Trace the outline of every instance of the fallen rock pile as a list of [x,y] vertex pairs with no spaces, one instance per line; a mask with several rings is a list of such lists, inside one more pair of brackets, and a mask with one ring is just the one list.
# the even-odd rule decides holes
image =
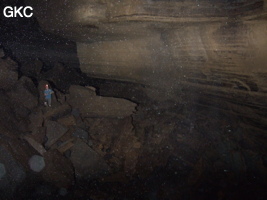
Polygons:
[[[94,142],[95,133],[90,134],[90,128],[95,120],[102,119],[104,123],[110,120],[119,121],[131,116],[135,111],[136,104],[124,99],[97,96],[93,87],[85,87],[77,85],[70,86],[69,94],[66,95],[55,89],[55,92],[53,96],[52,107],[45,107],[43,104],[43,91],[44,85],[49,82],[43,80],[39,81],[37,87],[30,78],[23,76],[19,78],[15,70],[17,64],[9,59],[6,60],[0,59],[0,68],[5,74],[0,76],[0,87],[4,89],[3,93],[8,101],[0,105],[0,110],[5,111],[10,110],[8,114],[0,120],[0,124],[3,124],[2,128],[6,133],[6,138],[0,137],[0,189],[1,190],[9,189],[4,193],[8,199],[12,197],[19,186],[26,178],[30,174],[60,189],[60,193],[64,193],[78,181],[89,181],[110,174],[115,169],[111,162],[120,158],[106,159],[103,152],[104,147],[100,148],[101,144]],[[40,74],[42,64],[37,61],[39,67],[37,71],[31,70],[28,65],[21,69],[30,74]],[[120,134],[124,133],[116,133],[115,130],[110,130],[110,135]],[[131,133],[133,126],[127,126],[124,131],[129,128]],[[9,140],[13,141],[5,145],[1,145]],[[9,134],[10,129],[13,133]],[[10,121],[6,121],[9,117]],[[10,128],[14,126],[14,130]],[[117,127],[117,131],[121,127]]]

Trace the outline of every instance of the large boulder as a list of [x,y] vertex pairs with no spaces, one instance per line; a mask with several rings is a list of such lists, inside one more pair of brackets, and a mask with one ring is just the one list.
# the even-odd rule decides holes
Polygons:
[[44,144],[45,143],[46,131],[46,127],[40,127],[36,128],[32,133],[31,131],[30,137],[40,144]]
[[65,104],[55,107],[54,108],[52,104],[52,109],[48,109],[44,114],[43,117],[46,119],[51,119],[55,120],[67,115],[71,112],[71,108],[70,105],[66,104]]
[[100,176],[108,174],[110,170],[110,168],[101,156],[100,156],[84,142],[82,140],[78,139],[75,144],[72,148],[71,158],[70,158],[74,166],[75,170],[75,175],[77,179],[92,180],[90,179],[96,178]]
[[45,123],[46,129],[46,135],[48,140],[47,141],[45,145],[48,148],[52,145],[61,137],[68,131],[68,128],[54,121],[48,121]]
[[61,124],[67,126],[75,126],[76,124],[76,120],[74,116],[72,115],[65,115],[67,116],[63,116],[63,117],[58,119],[57,121]]
[[18,65],[14,61],[9,58],[5,59],[0,59],[0,88],[6,90],[11,89],[16,83],[18,79]]
[[43,114],[41,110],[37,110],[39,111],[32,112],[29,116],[30,123],[30,127],[29,125],[31,131],[34,132],[36,132],[38,128],[39,130],[40,126],[41,128],[43,124]]
[[36,107],[37,107],[38,103],[38,94],[37,89],[33,82],[30,78],[26,77],[21,77],[17,83],[16,82],[16,87],[13,88],[8,94],[9,97],[14,104],[21,105],[31,110]]
[[43,155],[46,151],[42,145],[42,144],[39,143],[29,136],[24,136],[24,138],[29,144],[30,145],[41,155]]
[[[0,114],[1,112],[0,119],[0,128],[2,135],[4,132],[3,130],[7,129],[12,130],[16,129],[16,131],[19,127],[17,126],[18,124],[19,123],[17,118],[16,113],[14,113],[13,105],[12,104],[4,91],[0,91],[0,97],[1,95],[0,102]],[[14,126],[15,124],[16,126]]]
[[136,104],[132,102],[125,99],[108,97],[97,96],[94,90],[84,87],[76,85],[72,85],[69,90],[70,92],[70,98],[68,101],[73,108],[79,109],[80,112],[82,117],[108,117],[123,118],[123,117],[131,115],[135,110]]

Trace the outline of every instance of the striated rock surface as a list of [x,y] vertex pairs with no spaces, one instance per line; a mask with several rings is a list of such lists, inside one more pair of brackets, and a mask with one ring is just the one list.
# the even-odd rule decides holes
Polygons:
[[[266,32],[266,1],[260,0],[246,1],[212,1],[208,0],[192,1],[168,1],[164,0],[156,1],[150,0],[140,1],[107,1],[95,0],[86,2],[82,0],[74,2],[59,0],[53,2],[28,0],[26,2],[35,7],[37,17],[43,29],[71,39],[77,42],[77,51],[82,71],[92,76],[111,79],[142,82],[149,84],[161,81],[167,82],[170,76],[175,81],[182,79],[191,82],[187,78],[197,81],[203,77],[202,73],[207,76],[205,81],[209,81],[210,77],[205,72],[210,70],[232,72],[236,74],[250,73],[252,67],[256,71],[265,71],[264,63],[267,63],[264,55],[266,43],[264,36]],[[193,76],[198,73],[198,77]]]

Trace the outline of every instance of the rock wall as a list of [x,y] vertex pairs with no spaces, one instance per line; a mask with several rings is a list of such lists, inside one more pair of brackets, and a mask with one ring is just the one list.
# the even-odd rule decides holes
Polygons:
[[[207,0],[199,1],[104,1],[97,0],[93,1],[65,1],[61,0],[55,1],[34,1],[28,0],[27,3],[35,8],[38,21],[43,29],[73,40],[77,42],[77,49],[81,70],[92,77],[135,82],[165,88],[165,86],[173,87],[181,81],[186,83],[215,84],[220,84],[227,87],[232,85],[232,75],[241,82],[240,76],[250,76],[249,81],[260,78],[259,74],[265,73],[266,65],[266,34],[266,2],[261,0],[247,1],[211,1]],[[214,81],[214,75],[219,77]]]

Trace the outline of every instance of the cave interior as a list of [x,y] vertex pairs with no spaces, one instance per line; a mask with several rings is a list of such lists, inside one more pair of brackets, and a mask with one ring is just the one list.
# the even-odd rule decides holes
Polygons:
[[[267,13],[267,0],[74,0],[2,0],[0,4],[1,12],[7,6],[33,6],[33,18],[20,17],[6,18],[2,13],[0,20],[0,166],[0,199],[80,199],[103,200],[130,199],[161,200],[165,199],[202,200],[214,199],[223,200],[249,199],[258,200],[267,199]],[[45,106],[44,90],[47,83],[53,91],[51,107]]]

